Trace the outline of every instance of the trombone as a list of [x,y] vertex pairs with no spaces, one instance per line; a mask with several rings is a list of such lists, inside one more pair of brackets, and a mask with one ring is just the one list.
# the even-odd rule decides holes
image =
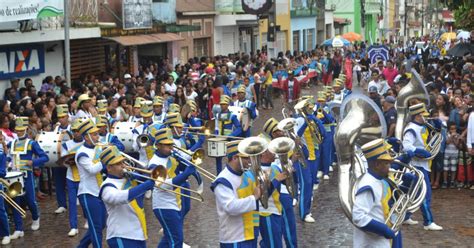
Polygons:
[[[199,149],[194,152],[189,151],[179,147],[175,145],[173,145],[173,151],[176,158],[188,166],[194,166],[201,174],[207,178],[212,181],[216,181],[216,176],[212,173],[201,166],[204,156],[204,151],[203,149]],[[183,155],[183,154],[192,158],[190,160],[184,156]]]
[[8,193],[4,191],[0,191],[0,196],[2,196],[5,200],[8,203],[15,209],[19,212],[22,217],[24,218],[26,217],[26,213],[24,209],[23,209],[15,202],[13,198],[17,197],[23,186],[20,182],[14,182],[10,184],[4,179],[0,178],[0,183],[2,183],[5,187],[5,188]]
[[[165,167],[161,165],[159,165],[152,170],[148,170],[130,166],[125,166],[124,173],[130,176],[139,177],[143,179],[152,180],[159,184],[154,186],[163,191],[192,199],[201,202],[205,201],[204,200],[201,194],[197,191],[189,189],[185,187],[166,182],[167,175],[167,171]],[[162,185],[166,185],[196,194],[198,197],[193,196],[189,195],[169,189],[161,187]],[[140,173],[147,174],[148,176],[140,174]]]

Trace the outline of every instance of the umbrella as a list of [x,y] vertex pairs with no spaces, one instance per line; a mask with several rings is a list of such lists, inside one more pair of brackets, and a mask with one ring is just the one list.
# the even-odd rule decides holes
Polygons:
[[351,42],[362,40],[362,36],[360,34],[353,32],[349,32],[344,34],[341,36]]
[[325,46],[339,47],[348,46],[350,45],[350,42],[347,40],[339,36],[334,37],[336,38],[329,39],[325,41],[324,41],[322,45]]
[[459,43],[452,48],[448,50],[448,55],[454,56],[461,57],[467,54],[469,54],[474,55],[474,45],[470,43]]
[[461,31],[457,34],[456,38],[459,40],[461,40],[465,39],[465,40],[469,39],[471,34],[469,33],[471,32],[465,31]]
[[456,33],[452,32],[445,32],[447,33],[443,33],[440,38],[442,41],[443,39],[443,41],[456,39]]

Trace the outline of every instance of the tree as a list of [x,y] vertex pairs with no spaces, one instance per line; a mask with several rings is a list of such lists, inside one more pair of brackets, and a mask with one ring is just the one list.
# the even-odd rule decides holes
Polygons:
[[455,24],[457,28],[467,30],[473,30],[474,28],[474,1],[470,0],[447,0],[446,3],[449,9],[453,11],[455,20]]

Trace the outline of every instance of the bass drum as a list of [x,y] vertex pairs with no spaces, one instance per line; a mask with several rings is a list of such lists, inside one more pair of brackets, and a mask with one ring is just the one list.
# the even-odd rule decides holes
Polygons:
[[240,123],[243,131],[245,132],[246,131],[250,128],[251,124],[250,114],[249,113],[247,108],[244,108],[236,106],[230,106],[228,107],[229,111],[230,111],[237,116]]
[[124,153],[129,153],[133,152],[133,142],[135,142],[133,139],[133,134],[132,132],[134,128],[140,125],[140,122],[116,122],[113,126],[111,132],[113,134],[121,141],[125,148]]
[[61,158],[61,154],[62,144],[67,141],[73,139],[70,133],[66,131],[61,132],[41,132],[36,136],[36,140],[40,146],[47,155],[49,157],[49,161],[44,164],[44,166],[51,167],[59,167],[62,166],[56,162]]

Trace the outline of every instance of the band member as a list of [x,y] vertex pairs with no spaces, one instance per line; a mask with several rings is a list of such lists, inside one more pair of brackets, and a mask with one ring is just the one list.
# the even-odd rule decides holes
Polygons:
[[[221,112],[216,114],[215,123],[215,134],[218,135],[237,137],[241,135],[242,131],[241,125],[236,115],[229,111],[228,107],[231,101],[230,97],[226,95],[221,95],[220,102]],[[216,167],[217,173],[220,173],[222,169],[222,158],[217,156],[216,161]]]
[[[51,167],[55,187],[56,191],[56,198],[58,207],[55,211],[56,214],[60,214],[66,212],[67,205],[66,200],[66,180],[67,168],[60,166],[56,167]],[[71,135],[71,128],[69,124],[69,112],[67,104],[62,104],[60,105],[56,105],[56,112],[58,119],[58,126],[54,129],[58,132],[66,132]]]
[[142,117],[140,114],[142,104],[142,101],[145,101],[145,99],[140,97],[137,97],[133,106],[133,116],[130,116],[128,121],[131,122],[137,122],[142,121]]
[[124,175],[125,163],[125,158],[115,146],[110,146],[102,151],[100,158],[102,164],[106,166],[107,170],[107,178],[103,183],[101,187],[99,196],[105,204],[108,216],[107,221],[106,238],[108,246],[113,248],[128,247],[146,247],[147,231],[147,227],[143,202],[145,192],[152,189],[156,183],[152,180],[148,180],[141,184],[137,185],[137,182],[131,178]]
[[301,140],[307,166],[308,167],[302,166],[297,167],[298,181],[299,181],[300,191],[299,198],[300,218],[306,222],[311,223],[315,222],[311,215],[312,196],[313,184],[316,189],[319,183],[317,176],[318,166],[320,157],[319,150],[318,138],[315,132],[319,132],[320,136],[319,139],[324,139],[326,134],[323,126],[320,120],[319,120],[313,115],[314,105],[310,99],[304,99],[305,103],[302,110],[306,118],[301,114],[296,118],[297,126],[296,128],[298,136],[302,138]]
[[[34,231],[38,230],[40,226],[40,217],[39,208],[36,199],[33,169],[43,166],[49,159],[45,152],[41,148],[37,142],[28,138],[27,134],[28,124],[28,117],[18,117],[15,121],[15,131],[18,137],[8,144],[12,163],[14,170],[18,170],[25,173],[24,182],[25,191],[26,191],[25,195],[17,197],[14,199],[20,206],[26,199],[26,204],[31,212],[32,216],[32,222],[31,229]],[[17,210],[13,210],[13,214],[15,225],[15,232],[9,237],[12,239],[16,239],[24,236],[23,221],[21,215]]]
[[[173,189],[173,187],[166,185],[162,185],[158,188],[154,188],[152,202],[153,212],[163,228],[163,236],[158,246],[159,247],[183,247],[183,219],[181,211],[181,196],[180,196],[169,191],[163,191],[160,188],[177,191],[177,193],[181,193],[179,188]],[[195,166],[187,166],[179,163],[178,160],[171,156],[174,142],[171,138],[172,134],[170,128],[162,128],[155,133],[155,140],[156,150],[148,165],[149,169],[153,169],[156,167],[162,165],[167,167],[167,177],[165,181],[177,185],[181,185],[187,180],[189,176],[196,172]]]
[[81,122],[78,129],[84,139],[84,143],[78,150],[75,156],[75,160],[79,173],[80,179],[78,191],[78,197],[83,210],[83,214],[87,219],[89,228],[87,232],[81,240],[78,247],[88,247],[91,242],[94,248],[102,247],[102,231],[105,226],[106,213],[104,204],[99,198],[99,189],[102,182],[101,170],[105,169],[99,159],[101,147],[96,146],[99,140],[99,130],[90,119],[88,119]]
[[315,107],[315,115],[323,124],[326,134],[325,138],[323,139],[323,143],[319,146],[320,150],[321,158],[320,160],[322,165],[318,173],[322,171],[323,177],[325,180],[329,180],[329,172],[332,164],[333,142],[334,144],[333,138],[336,124],[335,120],[330,113],[329,113],[324,109],[326,101],[326,92],[320,91],[317,99],[318,103]]
[[[203,127],[204,125],[203,120],[198,117],[198,108],[196,102],[193,100],[189,100],[188,103],[191,107],[191,110],[187,117],[185,128],[188,127]],[[198,130],[187,130],[186,133],[190,133],[189,138],[191,143],[191,147],[189,147],[189,151],[194,151],[200,148],[201,148],[204,143],[205,139],[205,135],[197,135]]]
[[341,79],[336,79],[334,80],[333,91],[334,89],[333,97],[332,101],[338,103],[342,103],[342,102],[344,98],[344,94],[342,91],[342,87],[343,83],[339,80]]
[[180,113],[181,108],[180,105],[173,103],[171,103],[168,107],[167,114],[174,113]]
[[275,161],[275,155],[268,150],[261,154],[261,170],[268,175],[271,182],[270,192],[271,191],[268,202],[268,208],[266,209],[260,204],[259,208],[260,220],[260,231],[262,238],[260,245],[262,247],[283,247],[282,238],[283,229],[282,206],[280,199],[282,188],[282,181],[286,180],[287,174],[282,171],[280,164],[280,168]]
[[109,123],[106,116],[102,115],[98,115],[96,118],[96,125],[99,130],[99,143],[106,144],[110,144],[116,146],[120,151],[124,151],[125,149],[124,145],[123,144],[118,138],[116,135],[110,133],[109,130]]
[[166,119],[166,114],[163,110],[163,98],[160,96],[155,96],[153,99],[153,122],[156,123],[160,124],[164,123],[165,117]]
[[[11,239],[10,238],[9,223],[8,216],[6,211],[4,197],[0,197],[0,237],[2,237],[1,245],[5,245],[10,244]],[[7,145],[5,144],[5,140],[2,134],[0,134],[0,178],[4,179],[7,173],[7,158],[6,153],[8,149]],[[0,190],[4,192],[4,187],[3,183],[0,183]]]
[[[69,230],[68,236],[72,237],[78,235],[77,212],[77,195],[79,184],[80,178],[78,169],[76,163],[67,163],[67,162],[63,164],[67,166],[66,180],[68,192],[68,206],[70,231]],[[80,119],[75,119],[71,126],[73,138],[69,140],[62,144],[61,155],[62,158],[69,155],[74,154],[79,150],[83,143],[83,139],[82,135],[79,131]]]
[[133,150],[139,153],[139,161],[147,165],[149,160],[153,155],[153,150],[152,146],[140,147],[137,140],[140,135],[150,135],[150,128],[153,124],[152,119],[153,114],[152,109],[152,101],[143,101],[140,110],[140,115],[143,117],[140,123],[137,127],[133,129],[132,133],[133,133],[132,137],[133,143]]
[[217,212],[219,220],[219,237],[220,247],[257,247],[259,223],[258,202],[261,196],[261,190],[257,186],[255,178],[249,169],[250,159],[245,155],[238,152],[237,148],[240,141],[226,142],[228,163],[222,172],[219,173],[216,180],[212,183],[211,188],[215,195],[216,201]]
[[363,175],[357,186],[352,213],[353,222],[356,227],[354,229],[353,247],[391,247],[391,239],[395,238],[395,234],[385,222],[389,212],[389,201],[392,195],[391,189],[388,182],[384,180],[388,175],[390,164],[393,159],[390,155],[386,144],[383,139],[377,139],[362,146],[362,150],[367,160],[368,166],[368,172]]
[[249,137],[251,136],[251,132],[252,122],[257,118],[258,114],[255,103],[251,101],[246,99],[246,89],[245,85],[242,85],[238,88],[237,93],[237,97],[238,97],[237,101],[233,102],[231,106],[235,106],[247,109],[247,111],[249,115],[249,122],[251,123],[241,123],[241,125],[248,125],[247,129],[244,132],[244,127],[242,127],[242,132],[243,130],[242,136],[245,137]]
[[112,126],[115,121],[110,115],[107,110],[108,108],[108,101],[105,99],[99,99],[101,100],[97,100],[97,109],[98,115],[102,115],[106,117],[109,126]]
[[89,111],[89,110],[91,106],[91,99],[88,94],[81,94],[79,97],[77,102],[78,110],[76,114],[74,119],[80,119],[89,118],[93,118],[92,114]]
[[[294,211],[293,208],[293,199],[290,195],[285,185],[281,184],[280,196],[279,199],[282,207],[281,211],[282,219],[281,231],[283,235],[287,247],[297,248],[296,224]],[[280,137],[284,137],[284,133],[277,128],[278,122],[275,118],[271,118],[263,125],[263,130],[266,137],[270,140]],[[277,159],[275,163],[280,172],[282,170],[281,165]],[[299,166],[299,161],[297,160],[292,164],[295,168]]]
[[410,123],[405,127],[403,138],[403,150],[412,157],[411,164],[423,173],[425,182],[428,186],[424,202],[421,206],[421,209],[424,221],[424,230],[443,230],[443,228],[435,223],[431,209],[431,191],[429,174],[430,170],[430,161],[422,160],[431,156],[431,153],[425,149],[428,142],[429,131],[426,125],[426,122],[424,117],[429,116],[424,103],[419,103],[409,107],[409,111],[411,118]]

